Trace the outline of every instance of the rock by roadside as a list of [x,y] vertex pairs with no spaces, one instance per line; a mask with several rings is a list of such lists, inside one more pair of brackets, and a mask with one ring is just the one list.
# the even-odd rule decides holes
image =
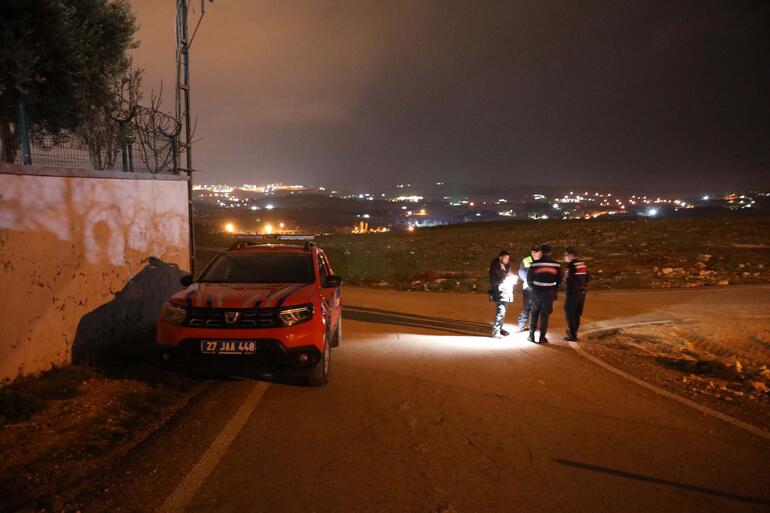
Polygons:
[[766,429],[770,421],[770,334],[769,326],[753,326],[737,333],[755,333],[750,340],[743,340],[739,336],[722,333],[712,325],[701,324],[643,326],[600,333],[581,339],[581,347],[594,356],[630,374],[682,396]]

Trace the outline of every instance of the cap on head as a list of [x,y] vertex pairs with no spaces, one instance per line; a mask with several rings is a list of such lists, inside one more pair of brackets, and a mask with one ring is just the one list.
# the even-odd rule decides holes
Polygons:
[[541,244],[533,244],[530,251],[535,252],[541,251]]
[[574,247],[570,246],[566,248],[565,253],[570,255],[577,256],[578,252],[577,251]]
[[510,254],[507,250],[501,249],[503,250],[500,250],[498,257],[510,256]]
[[551,253],[551,246],[547,244],[543,244],[540,246],[541,248],[542,253],[546,255]]

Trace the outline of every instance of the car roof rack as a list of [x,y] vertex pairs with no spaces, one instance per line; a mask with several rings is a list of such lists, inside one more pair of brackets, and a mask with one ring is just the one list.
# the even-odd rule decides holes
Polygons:
[[240,248],[251,247],[268,244],[272,244],[276,242],[304,242],[304,249],[308,251],[315,246],[315,234],[263,234],[252,232],[241,232],[234,234],[234,242],[230,249],[235,249]]

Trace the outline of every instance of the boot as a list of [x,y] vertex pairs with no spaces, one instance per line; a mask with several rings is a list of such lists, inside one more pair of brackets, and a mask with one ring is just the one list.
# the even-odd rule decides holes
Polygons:
[[539,344],[545,344],[549,342],[547,338],[546,337],[545,332],[542,332],[542,330],[539,336],[538,343]]
[[530,331],[529,335],[527,339],[528,342],[535,342],[534,331]]

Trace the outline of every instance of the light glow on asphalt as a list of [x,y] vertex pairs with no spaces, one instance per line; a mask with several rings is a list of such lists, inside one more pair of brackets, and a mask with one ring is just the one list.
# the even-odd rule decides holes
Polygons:
[[[528,332],[515,333],[516,325],[506,325],[505,329],[510,332],[509,336],[499,339],[486,336],[443,334],[438,332],[434,334],[416,333],[377,333],[373,332],[357,334],[357,339],[356,349],[362,349],[368,352],[388,353],[427,352],[444,356],[474,353],[480,354],[521,352],[528,349],[538,349],[542,347],[527,341]],[[347,346],[346,350],[351,350],[351,346]]]

